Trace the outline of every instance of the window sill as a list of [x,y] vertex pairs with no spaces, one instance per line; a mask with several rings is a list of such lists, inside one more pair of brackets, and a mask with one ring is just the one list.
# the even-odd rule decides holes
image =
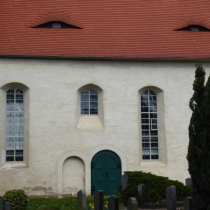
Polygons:
[[147,161],[143,161],[140,163],[140,167],[151,167],[149,166],[154,167],[165,167],[166,165],[166,164],[158,160],[149,160]]
[[0,169],[4,169],[17,168],[26,168],[27,167],[25,163],[21,162],[17,163],[18,162],[6,162],[5,164],[0,167]]
[[78,124],[77,127],[78,130],[95,131],[99,131],[103,130],[103,127],[99,116],[97,115],[91,115],[85,116],[87,115],[81,115],[79,118]]

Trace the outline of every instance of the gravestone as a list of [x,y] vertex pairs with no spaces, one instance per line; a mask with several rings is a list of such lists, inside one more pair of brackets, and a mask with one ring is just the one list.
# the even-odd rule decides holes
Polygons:
[[146,188],[145,184],[139,184],[138,187],[138,199],[140,204],[142,204],[146,202]]
[[0,198],[0,210],[3,210],[3,199],[1,195]]
[[185,179],[186,186],[192,186],[192,182],[191,178],[186,178],[188,179]]
[[169,187],[167,187],[166,192],[166,202],[167,210],[176,210],[176,204],[177,200],[176,195],[176,187],[173,185]]
[[78,206],[78,210],[86,210],[86,194],[84,190],[80,190],[77,194]]
[[193,191],[193,186],[192,179],[190,178],[186,178],[188,179],[185,179],[186,186],[190,186]]
[[127,204],[127,210],[138,210],[138,203],[135,197],[129,197]]
[[126,189],[127,186],[128,176],[127,174],[123,174],[122,177],[121,182],[122,180],[122,190]]
[[104,198],[103,200],[104,194],[103,190],[97,190],[99,191],[95,191],[94,196],[94,210],[103,210],[104,202]]
[[108,202],[108,209],[111,210],[119,210],[119,199],[116,195],[112,195],[114,196],[109,197]]
[[190,196],[188,196],[183,199],[183,204],[184,210],[192,210],[192,204],[193,198]]
[[9,202],[5,202],[5,210],[11,210],[11,203]]

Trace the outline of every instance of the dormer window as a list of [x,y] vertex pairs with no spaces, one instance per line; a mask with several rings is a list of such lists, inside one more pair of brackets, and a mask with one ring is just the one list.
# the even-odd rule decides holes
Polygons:
[[189,26],[178,29],[176,30],[181,31],[191,31],[196,32],[201,31],[205,32],[206,30],[206,32],[209,31],[210,31],[208,28],[198,25],[189,25]]
[[191,26],[191,31],[199,31],[199,26]]
[[80,29],[82,29],[82,28],[77,26],[65,23],[61,21],[52,21],[42,24],[39,25],[34,27],[35,28],[52,28],[56,29],[65,28]]
[[52,22],[52,28],[61,28],[61,22]]

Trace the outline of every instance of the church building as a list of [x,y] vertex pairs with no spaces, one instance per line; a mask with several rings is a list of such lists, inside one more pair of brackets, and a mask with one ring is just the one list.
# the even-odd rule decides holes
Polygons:
[[194,79],[196,62],[202,63],[208,76],[210,72],[210,2],[206,0],[171,0],[165,1],[119,0],[91,1],[75,0],[41,0],[9,0],[0,2],[0,118],[0,196],[10,189],[23,189],[29,195],[75,195],[81,188],[89,195],[102,188],[106,196],[116,194],[121,183],[121,175],[126,171],[140,171],[149,172],[183,182],[189,175],[186,157],[189,140],[188,131],[191,114],[189,101],[193,93],[192,86]]

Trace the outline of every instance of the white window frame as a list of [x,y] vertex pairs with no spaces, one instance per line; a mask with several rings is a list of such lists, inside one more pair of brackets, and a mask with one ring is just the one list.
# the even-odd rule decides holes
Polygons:
[[156,131],[158,131],[158,125],[157,122],[153,125],[156,125],[157,127],[156,129],[153,129],[152,125],[153,126],[152,120],[153,121],[154,120],[158,120],[156,119],[150,119],[151,123],[150,122],[151,126],[151,130]]
[[[23,165],[23,167],[28,167],[29,165],[29,88],[25,85],[21,83],[15,82],[11,83],[8,83],[0,87],[0,137],[0,148],[2,148],[0,151],[0,166],[1,166],[8,163],[10,168],[11,164],[15,167],[17,163],[19,165],[17,166]],[[9,89],[16,89],[14,88],[20,89],[23,91],[24,99],[24,126],[23,124],[24,130],[24,143],[23,154],[24,158],[23,161],[6,161],[6,102],[7,104],[6,98],[6,94]]]
[[[81,115],[98,115],[98,95],[97,91],[96,91],[92,89],[83,89],[85,90],[81,91],[81,102],[80,107],[81,111]],[[88,107],[87,110],[88,108],[88,113],[82,113],[83,108],[82,105],[84,103],[88,103]],[[91,113],[91,102],[93,103],[97,103],[97,108],[92,108],[92,110],[96,110],[97,113]],[[82,95],[84,91],[88,91],[88,94],[83,94],[87,96],[88,96],[88,100],[87,101],[83,101],[82,99]],[[97,96],[97,100],[95,100],[91,101],[91,96]],[[95,92],[93,93],[95,94],[91,94],[91,91]]]
[[[164,164],[168,163],[167,162],[166,140],[165,123],[164,124],[165,120],[164,113],[165,115],[164,108],[164,91],[158,87],[152,86],[145,86],[140,89],[139,88],[138,97],[139,107],[138,105],[139,111],[139,142],[140,140],[139,147],[140,152],[139,154],[140,164],[151,164],[148,162],[160,162]],[[157,120],[158,136],[158,143],[159,155],[159,159],[143,159],[142,154],[142,129],[141,110],[141,93],[142,93],[147,90],[151,90],[154,91],[157,95],[157,110],[158,116]]]
[[[21,154],[16,154],[17,147],[16,145],[18,137],[20,139],[22,139],[22,149],[24,153],[24,146],[23,148],[24,140],[24,95],[22,90],[18,88],[10,88],[6,93],[6,101],[10,101],[14,101],[13,108],[13,110],[6,110],[6,124],[11,126],[8,126],[13,129],[9,129],[6,126],[6,162],[23,162],[24,156],[24,154],[20,155]],[[22,128],[23,132],[22,133],[20,128],[19,131],[19,135],[17,135],[17,117],[18,113],[20,116],[18,117],[21,117],[21,113],[23,118]],[[13,139],[13,149],[9,149],[7,148],[8,140],[9,139]],[[23,110],[17,110],[17,102],[18,100],[23,102],[22,106],[19,107]],[[10,123],[8,122],[9,118],[8,119],[8,114],[9,114],[14,116],[13,123],[11,123],[12,121],[10,120]],[[9,135],[8,134],[9,130],[13,130],[14,133]],[[13,150],[13,154],[7,154],[7,152],[11,151],[12,150]],[[8,97],[10,95],[14,95],[14,97],[13,99]],[[17,99],[18,95],[20,96],[22,95],[22,99]],[[8,102],[6,102],[6,107],[10,108]],[[17,93],[18,90],[22,92],[22,94],[18,94]],[[13,90],[13,94],[8,92],[8,91]],[[9,160],[9,158],[13,158],[13,160]],[[23,160],[18,160],[18,158],[20,158]],[[21,146],[20,144],[19,147]],[[17,157],[17,161],[16,159]]]
[[[157,102],[157,94],[155,91],[148,89],[149,90],[145,90],[140,94],[141,108],[141,110],[143,109],[142,108],[146,108],[148,111],[141,111],[141,119],[142,141],[142,159],[145,160],[159,160],[159,151],[158,135],[158,124],[155,125],[157,125],[157,129],[152,129],[152,121],[154,120],[158,120],[158,115],[157,108],[158,107]],[[146,102],[147,104],[146,106],[142,106],[143,101],[141,99],[146,92],[148,95]],[[150,101],[151,103],[150,96],[155,96],[156,98],[155,103],[156,101],[156,106],[150,106]],[[156,111],[150,111],[150,107],[156,107]],[[147,130],[149,131],[143,130],[143,126],[148,126],[149,130]],[[150,131],[157,131],[157,135],[151,135],[152,132]],[[156,114],[157,118],[150,118],[152,114]],[[148,116],[148,118],[142,118],[143,113],[144,114]],[[147,123],[142,123],[142,121],[143,119],[147,121],[149,122]],[[157,138],[157,142],[152,142],[152,139],[154,139]],[[148,143],[149,147],[144,147],[143,145]],[[152,144],[157,144],[157,147],[153,147],[152,149]],[[144,139],[148,139],[148,142],[143,142]],[[152,153],[152,150],[156,151],[157,150],[158,152],[156,153]],[[145,152],[149,149],[149,153]],[[144,134],[147,132],[148,132],[148,135]],[[144,157],[148,157],[149,155],[149,159]],[[153,95],[150,95],[151,94]]]

